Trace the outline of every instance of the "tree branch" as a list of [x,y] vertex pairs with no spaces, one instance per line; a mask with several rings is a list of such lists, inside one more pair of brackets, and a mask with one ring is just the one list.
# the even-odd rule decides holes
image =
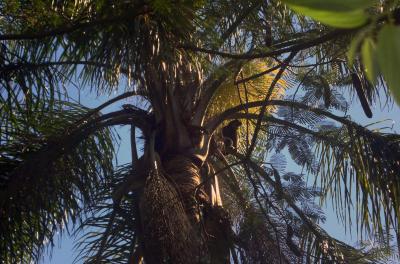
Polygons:
[[282,67],[282,64],[279,64],[275,66],[264,71],[253,75],[246,78],[242,78],[242,79],[236,81],[235,79],[234,83],[235,85],[242,84],[240,83],[245,83],[251,80],[255,79],[264,75],[272,72]]
[[[0,69],[0,74],[4,74],[10,72],[10,71],[14,71],[26,68],[29,69],[33,69],[47,67],[55,66],[72,65],[80,65],[97,66],[103,68],[112,68],[112,65],[110,64],[101,63],[93,61],[49,61],[51,62],[31,63],[32,62],[13,63],[1,66]],[[121,67],[120,72],[125,74],[129,74],[129,70],[122,68]]]
[[66,25],[56,28],[39,32],[27,32],[12,34],[6,34],[0,35],[0,40],[28,40],[41,39],[49,37],[54,37],[59,35],[63,35],[69,33],[82,29],[97,27],[101,27],[105,25],[122,21],[128,19],[133,19],[140,15],[145,14],[150,12],[148,5],[144,5],[136,8],[139,8],[132,14],[131,12],[128,17],[128,15],[103,19],[99,19],[88,22]]
[[[319,139],[321,139],[332,143],[332,138],[326,136],[318,132],[309,129],[304,127],[290,122],[285,120],[280,119],[270,116],[264,116],[263,121],[265,122],[269,122],[279,124],[283,126],[292,128],[306,134],[309,134]],[[234,119],[257,119],[259,115],[255,114],[238,113],[233,115],[231,118]],[[339,143],[335,143],[335,145],[339,145]]]
[[[275,86],[281,77],[285,70],[289,62],[296,56],[297,52],[292,52],[284,61],[281,65],[281,67],[279,71],[272,82],[264,100],[265,102],[269,101],[275,87]],[[247,156],[250,156],[255,146],[257,138],[258,133],[261,127],[261,125],[262,119],[266,111],[266,105],[263,105],[259,114],[259,118],[257,120],[256,126],[254,132],[250,145],[247,151]]]
[[262,1],[257,1],[251,5],[243,10],[239,16],[231,25],[221,36],[221,42],[224,42],[236,29],[240,24],[248,15],[248,14],[262,3]]
[[133,167],[137,166],[138,160],[138,155],[136,143],[136,135],[135,131],[136,127],[135,128],[134,122],[131,126],[130,136],[131,144],[131,151],[132,165]]
[[272,57],[280,55],[291,52],[297,52],[323,43],[345,35],[347,35],[355,32],[359,29],[338,29],[330,32],[318,38],[306,41],[299,43],[286,47],[279,49],[266,52],[262,52],[241,54],[234,54],[205,48],[189,45],[182,45],[177,47],[187,50],[215,55],[227,58],[249,60],[259,58]]
[[292,101],[276,100],[271,100],[269,101],[258,101],[252,102],[245,104],[239,105],[226,110],[217,116],[212,119],[204,126],[207,130],[211,132],[215,130],[224,120],[228,118],[234,114],[238,113],[241,111],[252,108],[266,106],[285,106],[299,109],[303,109],[312,112],[316,113],[316,114],[325,116],[343,124],[354,127],[364,128],[352,121],[346,118],[335,115],[323,109],[318,108],[314,108],[305,104],[300,103]]

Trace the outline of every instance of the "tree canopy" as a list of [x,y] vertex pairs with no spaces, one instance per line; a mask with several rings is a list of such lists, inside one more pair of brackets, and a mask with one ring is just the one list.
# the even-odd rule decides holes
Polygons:
[[[267,263],[385,263],[399,254],[400,236],[400,136],[387,129],[374,129],[358,124],[347,112],[354,99],[359,101],[366,117],[373,117],[371,106],[385,100],[388,106],[400,103],[400,75],[396,70],[400,63],[400,3],[396,0],[197,0],[34,0],[4,0],[0,5],[0,260],[5,263],[31,263],[39,260],[58,232],[81,232],[79,261],[90,263]],[[355,247],[337,239],[320,226],[326,219],[319,205],[330,201],[344,226],[357,226],[357,234],[374,242]],[[131,127],[131,163],[119,167],[114,164],[118,134],[114,128],[121,125]],[[73,89],[108,96],[112,98],[95,108],[85,107],[73,94]],[[300,170],[293,172],[285,170],[288,162],[295,163]],[[109,112],[107,106],[121,104],[119,110]]]

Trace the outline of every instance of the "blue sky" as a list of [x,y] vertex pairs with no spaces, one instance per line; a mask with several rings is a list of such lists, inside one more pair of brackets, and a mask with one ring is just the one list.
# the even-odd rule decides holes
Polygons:
[[[385,132],[400,133],[400,108],[395,104],[391,107],[382,107],[379,105],[372,106],[372,111],[374,115],[371,119],[366,117],[357,98],[354,97],[350,111],[348,113],[353,120],[363,125],[366,125],[388,119],[390,119],[370,127],[374,128],[393,127],[393,130],[387,130]],[[55,240],[56,244],[52,251],[52,256],[46,254],[41,264],[68,264],[73,263],[76,253],[73,247],[73,238],[70,238],[66,233],[61,237],[57,237]],[[322,225],[330,234],[338,239],[352,244],[357,241],[356,233],[353,231],[351,236],[348,231],[346,234],[344,227],[339,222],[329,203],[323,207],[326,215],[327,221]],[[129,127],[118,127],[117,129],[121,137],[121,143],[119,147],[118,158],[118,164],[123,164],[130,161]],[[81,97],[81,103],[89,107],[95,107],[107,100],[107,96],[103,96],[95,98],[89,94],[82,92]],[[120,109],[122,104],[127,103],[126,101],[109,107],[104,112]],[[295,171],[297,167],[289,163],[286,171]],[[116,96],[115,94],[110,97]]]

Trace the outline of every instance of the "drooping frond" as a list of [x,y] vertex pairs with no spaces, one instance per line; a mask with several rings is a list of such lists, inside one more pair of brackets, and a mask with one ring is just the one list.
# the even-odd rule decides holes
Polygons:
[[114,154],[111,131],[107,129],[100,129],[89,134],[83,133],[70,136],[74,129],[73,125],[89,110],[79,105],[65,102],[59,102],[53,103],[61,108],[51,108],[50,102],[40,100],[46,105],[40,105],[36,111],[25,111],[15,105],[10,109],[13,113],[0,127],[1,136],[0,155],[0,207],[2,212],[0,228],[2,232],[0,244],[1,259],[10,263],[15,262],[30,263],[31,256],[36,261],[47,243],[53,244],[53,237],[55,232],[65,227],[68,221],[76,222],[80,217],[83,204],[91,204],[100,182],[111,175]]
[[135,252],[140,249],[138,234],[138,226],[140,226],[140,221],[138,193],[138,189],[128,192],[118,204],[113,202],[113,196],[115,191],[132,172],[131,166],[126,165],[118,168],[110,178],[99,186],[93,204],[85,208],[87,214],[85,219],[76,231],[81,236],[76,246],[80,251],[80,255],[74,260],[77,262],[83,261],[86,263],[111,262],[116,263],[126,263],[135,257]]
[[[400,146],[398,135],[388,134],[383,134],[366,130],[361,128],[344,127],[344,128],[331,132],[342,138],[341,144],[336,146],[319,143],[317,149],[317,153],[321,167],[321,185],[327,193],[331,193],[334,198],[334,204],[341,213],[342,217],[351,217],[350,211],[355,207],[356,213],[356,221],[362,224],[359,227],[361,231],[375,232],[381,236],[385,236],[388,229],[397,228],[399,221],[399,195],[398,197],[399,187],[397,178],[400,167]],[[356,183],[354,187],[350,184],[352,182]]]

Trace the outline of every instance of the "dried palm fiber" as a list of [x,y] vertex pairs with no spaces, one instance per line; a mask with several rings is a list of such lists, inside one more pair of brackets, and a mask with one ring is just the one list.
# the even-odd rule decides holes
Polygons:
[[200,220],[199,204],[202,203],[207,202],[208,198],[203,189],[197,190],[198,186],[200,185],[201,179],[199,168],[195,165],[191,159],[182,155],[176,155],[163,162],[164,168],[166,172],[175,185],[178,191],[182,198],[183,203],[187,214],[192,222],[193,223],[198,223]]
[[158,168],[152,168],[150,171],[144,187],[143,195],[140,203],[145,249],[145,255],[146,263],[154,264],[157,263],[193,263],[193,259],[196,253],[194,240],[192,236],[192,227],[183,207],[180,196],[176,190],[166,178],[164,172]]

